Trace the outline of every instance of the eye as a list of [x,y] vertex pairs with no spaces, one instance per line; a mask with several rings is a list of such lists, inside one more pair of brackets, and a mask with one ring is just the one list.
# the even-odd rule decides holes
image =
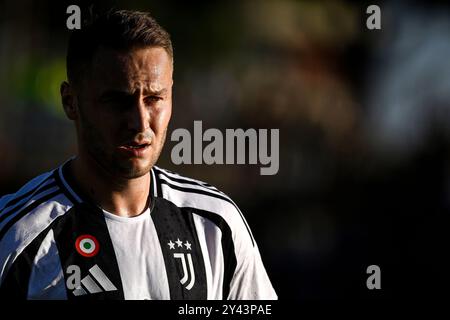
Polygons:
[[126,95],[114,94],[110,94],[102,97],[101,97],[100,101],[103,103],[125,103],[129,102],[130,98],[130,97]]
[[164,99],[162,97],[158,96],[154,95],[156,96],[149,96],[144,99],[145,103],[148,104],[154,103]]
[[101,96],[100,102],[110,109],[113,110],[125,110],[132,102],[133,97],[131,95],[123,94],[114,93],[110,94],[107,94],[102,97]]

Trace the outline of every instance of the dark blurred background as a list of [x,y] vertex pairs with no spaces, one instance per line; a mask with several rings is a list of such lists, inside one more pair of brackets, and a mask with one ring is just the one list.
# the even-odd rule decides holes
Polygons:
[[[174,110],[167,141],[159,166],[211,183],[230,195],[242,209],[253,231],[267,269],[280,298],[313,301],[342,299],[371,300],[441,296],[448,289],[448,224],[450,185],[450,9],[444,1],[412,2],[379,1],[372,3],[349,1],[135,1],[100,1],[95,3],[96,11],[111,8],[148,10],[171,33],[175,51]],[[66,6],[78,3],[84,15],[93,1],[0,1],[0,194],[12,193],[32,177],[55,167],[75,153],[76,143],[73,125],[64,115],[59,98],[59,85],[65,78],[65,51],[69,32],[66,28]],[[169,134],[178,127],[193,131],[193,120],[203,120],[203,128],[255,128],[280,129],[280,169],[276,176],[260,176],[260,165],[174,165],[169,158],[173,144]],[[366,29],[366,8],[370,3],[381,6],[382,30]],[[371,263],[381,267],[381,290],[368,290],[366,269]]]

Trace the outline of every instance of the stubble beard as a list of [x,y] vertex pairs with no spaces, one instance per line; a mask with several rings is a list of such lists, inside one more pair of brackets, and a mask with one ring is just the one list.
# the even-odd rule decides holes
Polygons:
[[151,146],[154,150],[149,159],[144,167],[136,166],[132,161],[119,157],[121,156],[113,151],[108,152],[106,142],[92,124],[84,118],[82,124],[82,129],[81,142],[88,154],[95,162],[99,166],[110,176],[125,179],[134,179],[147,175],[153,166],[158,160],[165,142],[167,131],[166,127],[160,141],[154,139]]

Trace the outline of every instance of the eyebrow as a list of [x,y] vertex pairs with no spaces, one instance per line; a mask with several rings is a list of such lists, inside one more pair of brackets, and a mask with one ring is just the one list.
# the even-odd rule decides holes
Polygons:
[[[108,90],[102,93],[100,97],[102,98],[108,96],[131,96],[135,93],[133,93],[125,89],[124,90],[118,89],[110,89],[112,90]],[[163,89],[155,91],[149,90],[144,90],[144,95],[164,95],[167,91],[167,89]]]
[[164,88],[164,89],[153,91],[151,89],[147,90],[147,89],[144,90],[144,94],[153,95],[164,95],[167,91],[168,90]]
[[[107,90],[101,94],[103,95],[101,96],[112,95],[127,95],[131,96],[135,93],[125,89],[109,89],[111,90]],[[167,89],[163,88],[165,89],[158,90],[144,89],[144,95],[161,95],[166,93],[167,91]]]

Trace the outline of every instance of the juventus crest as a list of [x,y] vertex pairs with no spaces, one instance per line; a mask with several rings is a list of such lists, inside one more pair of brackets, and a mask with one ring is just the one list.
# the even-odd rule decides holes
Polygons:
[[174,250],[173,257],[180,262],[183,272],[180,282],[187,290],[191,290],[195,283],[195,273],[191,254],[190,252],[192,244],[187,241],[184,242],[177,238],[176,242],[171,240],[166,244],[169,246],[169,250]]

